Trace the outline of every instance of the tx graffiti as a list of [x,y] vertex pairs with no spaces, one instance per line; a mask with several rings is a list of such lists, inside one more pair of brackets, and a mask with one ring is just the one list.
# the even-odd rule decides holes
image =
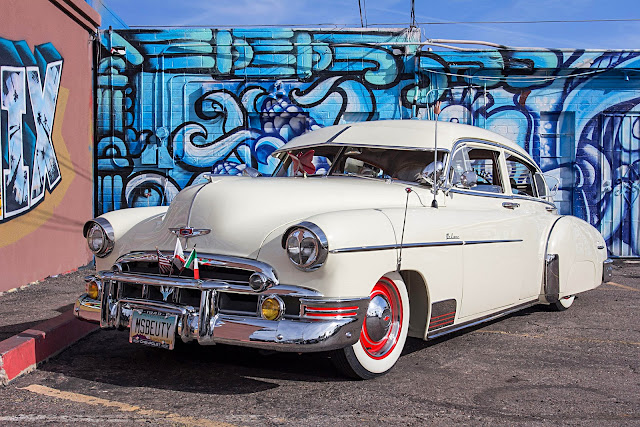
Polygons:
[[62,57],[51,43],[35,46],[33,54],[24,41],[11,41],[0,38],[0,75],[2,86],[0,96],[2,114],[1,118],[0,149],[2,156],[0,180],[0,222],[4,222],[28,211],[42,201],[45,196],[45,187],[50,193],[61,180],[61,173],[52,141],[52,132],[63,62]]

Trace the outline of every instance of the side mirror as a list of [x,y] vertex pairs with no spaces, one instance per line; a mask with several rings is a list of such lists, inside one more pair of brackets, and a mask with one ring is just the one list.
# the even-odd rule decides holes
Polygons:
[[460,182],[462,186],[466,188],[470,188],[476,186],[477,184],[477,174],[473,171],[466,171],[461,175],[461,179]]
[[437,180],[437,185],[442,185],[444,181],[444,175],[443,171],[444,167],[442,162],[438,161],[437,163],[432,162],[423,169],[418,175],[418,182],[424,184],[428,184],[432,185]]
[[557,194],[559,187],[559,181],[557,177],[550,175],[545,174],[543,175],[549,189],[549,193],[546,195],[551,198],[552,198]]
[[241,171],[243,176],[258,177],[263,175],[256,169],[244,164],[242,164],[237,166],[237,169]]

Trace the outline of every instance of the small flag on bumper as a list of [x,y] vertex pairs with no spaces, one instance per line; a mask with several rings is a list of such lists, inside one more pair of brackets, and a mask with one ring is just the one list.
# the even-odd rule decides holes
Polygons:
[[183,249],[179,239],[177,239],[172,262],[178,271],[182,271],[184,268],[185,262]]
[[185,263],[185,267],[188,268],[192,268],[194,273],[194,279],[200,279],[199,272],[198,260],[196,251],[195,247],[194,247]]
[[158,248],[156,247],[158,262],[159,273],[162,274],[170,274],[172,267],[171,263],[171,259],[169,257],[162,255]]

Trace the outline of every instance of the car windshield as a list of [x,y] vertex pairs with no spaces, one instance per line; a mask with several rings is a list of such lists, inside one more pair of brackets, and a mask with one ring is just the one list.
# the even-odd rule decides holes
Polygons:
[[284,152],[279,154],[280,163],[272,176],[351,176],[379,179],[389,179],[422,184],[431,184],[434,169],[437,169],[439,178],[445,160],[446,152],[438,151],[437,165],[434,161],[434,150],[428,150],[392,149],[350,146],[317,146]]

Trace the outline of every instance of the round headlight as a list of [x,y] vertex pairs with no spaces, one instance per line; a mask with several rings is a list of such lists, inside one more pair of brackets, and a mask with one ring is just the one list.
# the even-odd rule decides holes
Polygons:
[[113,230],[109,222],[103,218],[97,218],[85,224],[84,230],[84,234],[86,238],[89,249],[98,257],[103,257],[109,254],[113,248],[114,244]]
[[283,246],[291,262],[298,268],[304,271],[312,271],[322,266],[327,258],[328,250],[328,243],[325,235],[319,227],[312,223],[304,222],[297,226],[293,227],[284,235]]
[[89,230],[87,234],[87,242],[89,247],[92,252],[97,253],[101,252],[104,248],[106,241],[106,236],[103,229],[98,224],[94,224]]

